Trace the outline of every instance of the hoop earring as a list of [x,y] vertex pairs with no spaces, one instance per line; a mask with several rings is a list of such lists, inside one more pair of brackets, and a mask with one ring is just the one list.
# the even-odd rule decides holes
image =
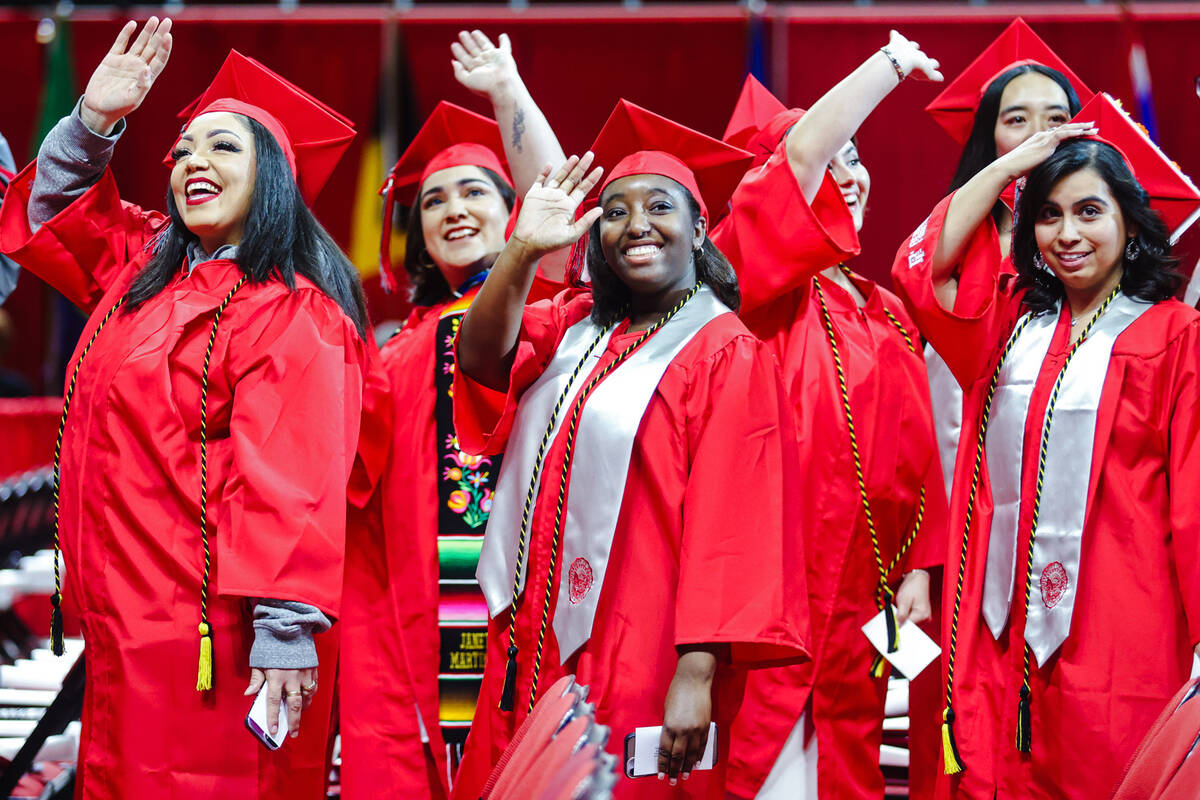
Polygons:
[[1125,260],[1128,262],[1135,262],[1140,258],[1141,252],[1140,248],[1135,237],[1130,237],[1124,252]]
[[416,260],[419,266],[423,269],[427,271],[436,269],[436,264],[434,263],[429,255],[428,250],[423,249],[418,255]]

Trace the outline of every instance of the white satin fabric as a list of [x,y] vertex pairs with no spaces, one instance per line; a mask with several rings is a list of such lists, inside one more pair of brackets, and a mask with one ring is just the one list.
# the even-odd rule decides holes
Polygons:
[[[646,409],[667,367],[701,328],[721,314],[733,313],[704,285],[684,307],[595,388],[583,407],[576,439],[562,535],[562,573],[553,626],[562,660],[569,658],[590,636],[624,493],[634,441]],[[549,366],[521,397],[502,466],[476,574],[493,617],[511,606],[523,507],[536,463],[538,449],[558,398],[570,381],[573,370],[600,330],[588,317],[567,330]],[[550,438],[552,442],[568,419],[574,401],[604,352],[611,334],[606,334],[575,378]],[[522,564],[520,592],[524,590],[526,565]],[[558,474],[540,477],[558,483]]]
[[[1040,665],[1053,655],[1069,635],[1075,602],[1087,500],[1099,404],[1115,340],[1152,305],[1118,294],[1069,362],[1056,400],[1048,441],[1040,508],[1033,554],[1033,568],[1025,639]],[[1025,589],[1015,574],[1021,499],[1023,453],[1040,450],[1041,440],[1024,442],[1024,429],[1033,387],[1046,357],[1059,315],[1055,313],[1034,317],[1019,336],[1001,372],[986,436],[986,455],[994,505],[984,589],[983,614],[991,632],[998,640],[1007,622],[1015,588]]]

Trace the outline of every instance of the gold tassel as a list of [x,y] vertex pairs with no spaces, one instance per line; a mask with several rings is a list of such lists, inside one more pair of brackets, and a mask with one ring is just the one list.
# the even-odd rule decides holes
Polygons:
[[880,655],[876,653],[870,669],[870,675],[876,679],[883,678],[887,673],[887,668],[888,662]]
[[943,723],[941,727],[944,762],[944,771],[946,775],[953,775],[965,771],[966,767],[959,754],[953,732],[954,713],[948,706],[943,713]]
[[206,622],[201,622],[198,628],[200,636],[200,649],[198,675],[196,686],[197,691],[206,691],[212,689],[212,673],[213,657],[210,627]]

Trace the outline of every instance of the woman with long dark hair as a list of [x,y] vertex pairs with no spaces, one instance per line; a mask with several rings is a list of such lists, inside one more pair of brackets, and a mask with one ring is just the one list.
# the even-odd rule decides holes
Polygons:
[[[339,614],[345,522],[345,495],[359,424],[365,315],[356,273],[308,209],[354,132],[345,119],[258,63],[233,52],[206,92],[192,105],[172,153],[167,216],[122,203],[106,165],[128,114],[138,107],[171,53],[170,21],[151,17],[131,44],[135,23],[127,23],[90,80],[80,104],[47,135],[35,163],[16,177],[0,211],[0,246],[90,314],[69,368],[63,422],[56,454],[56,546],[61,543],[66,578],[53,597],[52,644],[61,652],[62,606],[79,617],[88,649],[78,794],[86,798],[154,796],[322,797],[331,692],[317,689],[318,648],[313,638]],[[252,695],[264,686],[271,729],[285,701],[290,738],[277,753],[268,752],[245,731]]]
[[[487,454],[508,446],[478,570],[491,615],[483,689],[455,790],[456,798],[477,798],[496,761],[544,689],[567,672],[589,687],[598,722],[610,726],[614,743],[641,727],[660,725],[658,775],[618,783],[614,797],[724,797],[725,761],[712,772],[691,772],[707,743],[710,720],[717,722],[718,752],[726,752],[747,666],[804,657],[807,623],[801,541],[788,505],[796,487],[795,442],[787,398],[771,356],[732,313],[738,301],[735,273],[706,235],[711,209],[721,209],[749,160],[745,153],[621,101],[595,143],[596,159],[610,168],[596,207],[576,219],[575,211],[598,179],[588,155],[542,177],[527,195],[514,232],[461,327],[454,395],[459,440],[466,451]],[[586,263],[594,284],[527,307],[524,302],[539,257],[578,238],[590,228]]]
[[[486,606],[472,578],[495,487],[501,457],[470,457],[459,448],[452,417],[453,343],[463,317],[504,244],[518,192],[527,191],[541,166],[565,160],[554,134],[521,81],[506,35],[495,46],[483,33],[463,31],[451,48],[459,82],[492,100],[496,121],[446,102],[440,103],[394,166],[385,185],[385,215],[390,224],[393,201],[409,207],[403,263],[416,310],[382,348],[380,362],[369,379],[366,403],[373,432],[363,440],[365,486],[354,486],[342,632],[344,644],[340,676],[343,796],[352,800],[385,796],[416,798],[446,795],[473,715],[485,650]],[[561,289],[565,255],[551,256],[542,261],[531,299],[547,298]],[[386,245],[380,268],[389,271],[391,258]]]
[[733,196],[729,215],[716,229],[713,240],[729,255],[744,289],[742,319],[779,359],[802,440],[802,462],[808,479],[796,502],[807,555],[807,577],[814,628],[814,663],[755,672],[749,679],[730,754],[730,794],[749,798],[880,798],[886,786],[878,765],[889,665],[864,636],[860,627],[882,612],[892,629],[910,619],[919,623],[929,617],[927,568],[942,561],[945,503],[932,430],[924,367],[915,328],[892,293],[844,266],[857,253],[872,181],[854,134],[879,103],[909,76],[940,81],[937,62],[895,31],[889,41],[806,111],[783,109],[760,123],[748,147],[758,154],[762,166],[749,172]]
[[[956,461],[944,595],[948,600],[943,630],[945,790],[953,797],[1105,797],[1160,709],[1189,676],[1200,620],[1200,518],[1194,501],[1200,458],[1197,394],[1200,377],[1200,313],[1173,299],[1182,278],[1173,270],[1168,231],[1200,203],[1200,193],[1105,94],[1083,107],[1077,122],[1039,133],[986,167],[937,207],[898,252],[892,275],[918,325],[963,385],[965,430]],[[1003,273],[989,214],[1005,188],[1022,176],[1027,180],[1017,204],[1012,256],[1016,274]]]
[[[1079,111],[1081,101],[1093,97],[1086,85],[1022,19],[1017,18],[925,108],[963,149],[948,191],[957,190],[978,172],[1034,134],[1061,125]],[[916,796],[931,796],[941,761],[941,740],[938,734],[942,705],[942,678],[931,668],[909,685],[909,713],[910,791]],[[954,464],[962,426],[962,390],[944,361],[927,342],[924,349],[939,456],[947,494],[951,492]],[[995,246],[1003,257],[1001,270],[1012,272],[1009,256],[1013,218],[1011,206],[1015,199],[1007,190],[993,207],[990,217]],[[931,590],[932,628],[940,628],[942,602],[939,575],[935,573]]]

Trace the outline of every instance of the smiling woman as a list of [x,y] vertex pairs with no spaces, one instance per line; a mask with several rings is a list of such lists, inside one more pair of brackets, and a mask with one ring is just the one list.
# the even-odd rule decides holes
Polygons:
[[[394,201],[410,207],[404,263],[416,310],[382,348],[364,403],[378,424],[363,442],[363,463],[377,464],[352,496],[344,614],[340,621],[344,645],[341,667],[342,796],[350,800],[381,797],[443,797],[470,724],[484,651],[485,605],[471,579],[502,461],[499,455],[481,459],[461,451],[452,415],[453,347],[463,316],[504,244],[517,189],[526,191],[538,168],[564,159],[555,137],[520,81],[506,35],[495,46],[481,33],[463,31],[451,48],[458,81],[489,98],[506,131],[518,126],[521,135],[503,135],[499,123],[446,102],[438,105],[394,166],[385,185],[385,224],[390,224]],[[536,300],[561,290],[562,257],[543,259],[531,294]],[[390,232],[384,238],[381,267],[391,269]]]
[[[346,119],[251,59],[232,52],[205,93],[187,111],[187,123],[174,148],[167,216],[121,202],[108,164],[114,144],[169,58],[171,21],[151,17],[135,39],[135,23],[127,23],[94,74],[79,105],[46,136],[36,161],[14,180],[0,209],[0,246],[91,315],[71,362],[56,469],[57,535],[66,569],[65,584],[53,595],[52,641],[61,650],[62,608],[80,617],[88,660],[78,793],[84,799],[150,795],[321,798],[332,691],[318,692],[317,661],[333,653],[319,634],[340,614],[346,490],[359,424],[365,317],[357,274],[307,209],[354,134]],[[293,742],[269,756],[244,732],[246,711],[263,686],[270,720],[283,702]],[[179,746],[179,731],[204,732]]]
[[[453,797],[473,800],[544,687],[568,672],[590,685],[597,717],[620,742],[637,727],[661,725],[658,778],[625,781],[614,789],[614,798],[723,797],[727,770],[722,760],[712,772],[692,772],[715,721],[719,753],[728,752],[729,733],[747,668],[804,660],[808,630],[801,537],[784,505],[797,489],[795,437],[786,396],[772,357],[731,312],[739,299],[732,270],[707,237],[711,209],[722,209],[751,156],[622,100],[594,143],[595,160],[610,168],[596,206],[576,219],[576,210],[600,180],[591,153],[544,172],[526,197],[514,230],[461,327],[453,389],[459,440],[466,451],[489,454],[508,446],[477,573],[489,607],[488,649],[480,700]],[[572,289],[547,302],[524,306],[538,258],[579,239],[591,228],[586,257],[594,287]]]
[[[1049,796],[1080,800],[1111,795],[1122,769],[1160,709],[1188,677],[1200,634],[1200,517],[1195,499],[1200,471],[1200,313],[1172,298],[1181,281],[1172,268],[1167,224],[1178,225],[1200,204],[1200,192],[1106,95],[1096,95],[1070,123],[1036,134],[987,166],[938,206],[898,252],[891,274],[919,326],[963,387],[964,440],[954,473],[951,538],[943,596],[954,601],[944,620],[944,686],[944,786],[953,798]],[[1011,258],[1018,274],[1004,273],[989,214],[1006,186],[1024,175]],[[1129,661],[1129,642],[1154,640]],[[958,284],[951,303],[941,288],[954,280]],[[1089,763],[1087,771],[1061,769],[1073,763]]]

